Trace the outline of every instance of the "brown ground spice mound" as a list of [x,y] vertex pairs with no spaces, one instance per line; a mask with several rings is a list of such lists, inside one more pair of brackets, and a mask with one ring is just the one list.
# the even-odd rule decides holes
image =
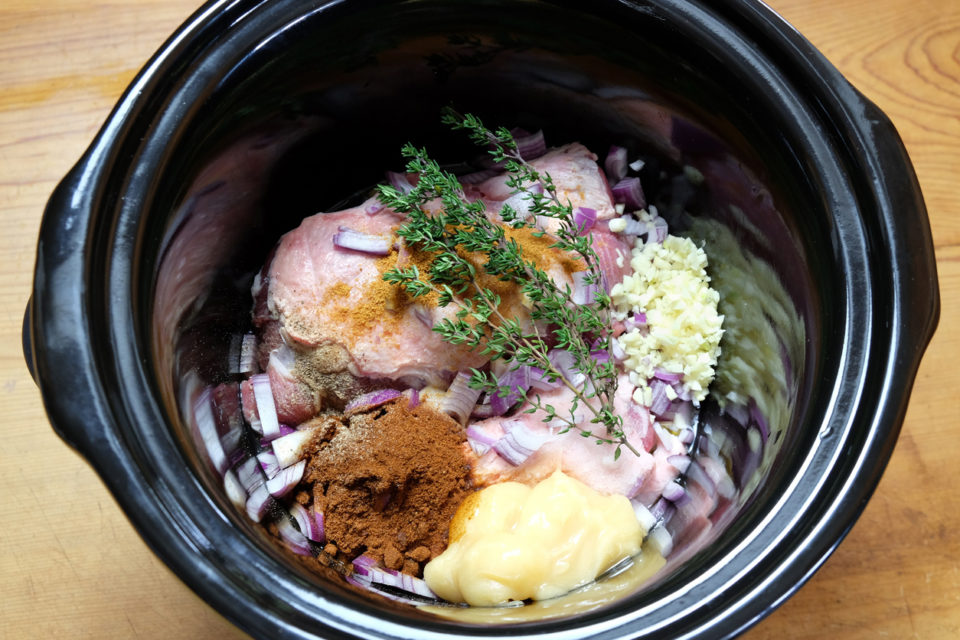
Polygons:
[[313,501],[324,513],[326,537],[340,558],[348,561],[364,553],[390,569],[401,570],[412,575],[420,575],[423,565],[446,548],[450,521],[458,506],[471,491],[468,465],[462,453],[465,436],[463,427],[449,417],[423,405],[410,409],[405,398],[367,412],[346,417],[334,434],[313,443],[305,479],[313,485]]

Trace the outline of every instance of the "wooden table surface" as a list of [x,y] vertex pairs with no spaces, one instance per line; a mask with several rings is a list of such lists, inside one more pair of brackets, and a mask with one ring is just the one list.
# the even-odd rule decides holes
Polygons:
[[[45,417],[40,397],[24,366],[20,346],[21,317],[31,287],[37,231],[45,201],[57,182],[78,158],[135,72],[160,44],[199,5],[199,0],[4,0],[0,4],[0,358],[0,394],[11,413],[3,421],[0,454],[0,638],[243,638],[242,634],[183,585],[143,544],[91,468],[55,436]],[[934,233],[943,303],[939,328],[920,370],[902,434],[880,487],[850,535],[820,571],[789,601],[745,635],[752,640],[798,638],[960,638],[960,503],[955,472],[960,454],[960,321],[960,0],[770,0],[770,4],[814,43],[861,90],[891,117],[906,143],[924,192]]]

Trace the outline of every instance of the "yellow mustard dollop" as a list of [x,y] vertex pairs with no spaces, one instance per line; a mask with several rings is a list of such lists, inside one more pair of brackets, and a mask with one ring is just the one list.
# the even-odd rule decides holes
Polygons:
[[532,487],[514,481],[495,484],[471,495],[459,508],[450,528],[450,544],[444,552],[426,565],[423,578],[435,593],[446,600],[478,606],[491,606],[511,600],[541,600],[562,595],[577,586],[587,583],[620,559],[638,553],[645,533],[628,499],[620,495],[605,496],[573,478],[559,471]]

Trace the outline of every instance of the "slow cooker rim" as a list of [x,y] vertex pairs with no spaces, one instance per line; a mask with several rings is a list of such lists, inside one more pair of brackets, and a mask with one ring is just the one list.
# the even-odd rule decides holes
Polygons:
[[[72,203],[85,184],[103,185],[104,173],[108,166],[106,153],[128,124],[122,121],[135,110],[134,103],[137,99],[136,90],[132,88],[111,116],[90,152],[60,187],[52,200],[46,217],[51,218],[68,202],[74,207],[73,211],[82,213],[85,206],[92,206],[103,194],[99,192],[90,196],[87,203]],[[52,420],[65,440],[72,443],[89,459],[122,504],[121,496],[128,488],[120,486],[117,473],[136,479],[138,483],[149,482],[143,478],[138,478],[137,468],[123,464],[123,447],[113,428],[102,436],[109,440],[109,447],[97,452],[95,445],[104,443],[102,439],[85,441],[68,428],[67,421]],[[165,63],[173,64],[178,50],[191,48],[191,37],[200,37],[200,32],[214,28],[218,21],[227,19],[227,13],[233,11],[235,16],[240,14],[243,9],[252,8],[258,3],[248,3],[249,7],[241,3],[234,3],[220,15],[215,15],[217,9],[224,8],[225,2],[214,2],[198,12],[168,43],[160,52],[166,52],[166,56],[159,54],[135,82],[134,86],[143,89],[163,74]],[[153,509],[149,503],[150,512],[137,519],[130,515],[143,536],[167,563],[178,568],[178,574],[185,575],[179,570],[186,569],[192,580],[187,583],[207,600],[230,604],[234,595],[213,593],[210,588],[201,590],[197,585],[202,583],[203,571],[194,571],[192,566],[185,567],[183,562],[177,558],[171,558],[171,549],[163,549],[171,538],[162,536],[154,538],[156,534],[152,527],[161,513],[159,509]],[[862,489],[855,501],[863,504],[875,484],[889,451],[877,451],[872,447],[868,450],[873,453],[869,456],[861,456],[862,466],[867,467],[876,467],[877,463],[881,463],[881,469],[876,469],[868,485],[870,485],[864,496]],[[38,294],[35,298],[40,304],[33,316],[34,321],[33,334],[37,339],[46,334],[38,319],[48,320],[43,307],[52,308],[47,300],[41,301],[44,286],[40,262],[38,259]],[[837,107],[837,113],[845,117],[851,107],[865,107],[862,98],[847,95],[833,97],[843,107]],[[878,415],[871,431],[878,439],[885,424],[890,424],[891,414]],[[809,559],[814,564],[808,565],[805,580],[816,566],[820,564],[842,537],[842,532],[830,547],[817,558]],[[741,630],[767,612],[759,611],[753,620],[731,622],[727,629],[732,633]],[[908,363],[904,377],[912,379],[922,346],[916,348],[912,364]],[[47,364],[38,369],[42,386],[46,386],[46,380],[56,378],[50,372],[50,368]],[[257,629],[262,632],[276,631],[276,620],[262,620]],[[844,87],[845,83],[832,68],[817,70],[818,75],[833,77]],[[50,418],[59,417],[58,403],[49,403]],[[901,416],[906,402],[901,400],[892,417]],[[77,345],[86,345],[86,337],[77,334],[74,338]],[[231,619],[241,627],[245,627],[246,621],[231,615]],[[103,397],[103,391],[91,389],[91,397]],[[134,502],[141,508],[146,505],[126,495],[126,500]],[[189,551],[189,545],[184,545],[174,551]],[[105,425],[113,421],[103,416],[99,416]],[[855,514],[845,526],[843,534],[855,519]],[[795,32],[781,32],[781,35],[792,37]],[[769,9],[763,8],[763,13],[769,20]],[[87,373],[94,373],[92,366],[87,368]],[[821,58],[812,62],[826,63]],[[43,354],[38,354],[38,362],[43,359]],[[858,126],[851,126],[855,132]],[[780,29],[785,24],[780,21]],[[793,589],[799,588],[801,581]],[[925,344],[925,338],[920,341]]]

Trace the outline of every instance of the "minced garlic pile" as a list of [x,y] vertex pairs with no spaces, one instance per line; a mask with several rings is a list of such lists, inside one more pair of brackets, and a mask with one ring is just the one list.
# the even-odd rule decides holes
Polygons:
[[631,263],[633,273],[611,289],[615,319],[624,320],[631,313],[646,313],[646,326],[634,327],[620,336],[619,341],[626,354],[625,366],[635,387],[634,400],[649,406],[652,394],[647,382],[658,368],[683,375],[682,381],[694,400],[703,400],[714,375],[722,332],[722,317],[717,310],[720,295],[709,287],[706,253],[689,239],[668,235],[662,244],[638,240],[632,252]]

